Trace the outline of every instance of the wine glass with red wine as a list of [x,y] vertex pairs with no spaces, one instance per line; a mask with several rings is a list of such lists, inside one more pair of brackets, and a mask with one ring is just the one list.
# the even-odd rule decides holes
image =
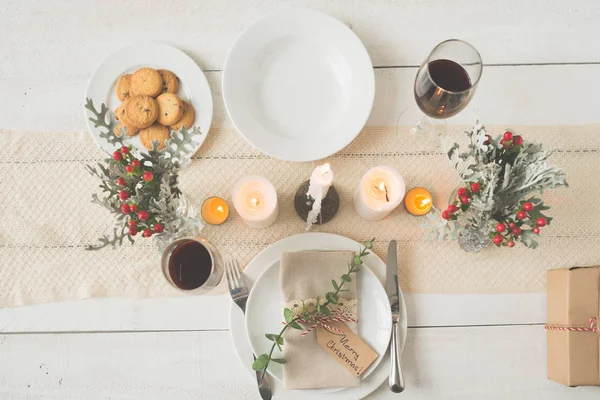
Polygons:
[[195,294],[200,294],[205,293],[216,287],[222,280],[224,270],[221,256],[215,247],[206,240],[198,237],[183,237],[175,240],[169,244],[163,253],[162,260],[162,267],[163,273],[168,282],[175,288],[188,293]]
[[414,84],[414,95],[416,104],[409,107],[399,116],[397,124],[397,132],[401,126],[411,126],[410,132],[414,134],[431,134],[440,133],[444,130],[445,124],[434,120],[443,120],[457,114],[467,106],[473,96],[482,74],[482,61],[479,52],[469,43],[456,39],[451,39],[440,43],[434,48],[419,69]]

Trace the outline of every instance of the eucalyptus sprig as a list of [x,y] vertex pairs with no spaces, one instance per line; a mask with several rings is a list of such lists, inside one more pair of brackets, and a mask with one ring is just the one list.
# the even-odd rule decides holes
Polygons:
[[273,343],[269,353],[263,353],[256,358],[252,365],[252,369],[256,371],[262,371],[263,378],[271,361],[280,364],[285,364],[286,360],[282,358],[273,358],[273,353],[276,346],[281,352],[284,342],[283,335],[289,327],[299,330],[304,330],[298,321],[321,316],[327,316],[331,315],[330,305],[337,305],[339,301],[338,293],[348,291],[342,287],[347,283],[352,282],[351,274],[359,271],[359,267],[362,263],[362,258],[370,253],[369,251],[372,247],[375,238],[364,243],[364,247],[360,250],[358,255],[354,255],[352,262],[348,264],[348,272],[342,275],[339,282],[331,280],[333,290],[325,294],[325,303],[321,304],[322,297],[317,296],[316,301],[316,309],[310,310],[303,304],[301,315],[295,316],[291,309],[287,308],[283,309],[283,314],[285,322],[284,326],[278,334],[269,333],[265,334],[266,338],[272,341]]

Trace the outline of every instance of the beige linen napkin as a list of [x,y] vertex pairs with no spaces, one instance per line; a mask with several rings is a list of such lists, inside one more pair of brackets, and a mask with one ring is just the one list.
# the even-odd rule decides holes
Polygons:
[[[280,268],[280,279],[281,291],[284,304],[287,308],[301,307],[301,300],[307,300],[314,299],[318,296],[323,297],[328,292],[333,290],[332,279],[339,283],[341,276],[346,272],[354,254],[352,251],[304,251],[292,253],[282,253]],[[299,389],[341,387],[358,387],[361,381],[349,372],[332,357],[317,343],[314,330],[302,338],[301,331],[289,328],[284,336],[283,356],[287,363],[283,365],[284,377],[284,385],[286,389]],[[344,284],[344,289],[350,290],[339,294],[340,299],[352,300],[356,298],[356,278],[349,283]],[[353,332],[357,333],[357,323],[347,322],[348,326]]]

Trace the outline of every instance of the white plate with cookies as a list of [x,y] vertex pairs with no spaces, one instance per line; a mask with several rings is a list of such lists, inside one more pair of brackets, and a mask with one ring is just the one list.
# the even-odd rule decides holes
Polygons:
[[[160,144],[159,148],[164,148],[164,141],[170,137],[171,130],[179,130],[183,126],[189,129],[195,126],[201,129],[202,134],[196,144],[196,151],[201,146],[209,131],[213,113],[213,104],[211,91],[205,76],[195,61],[179,49],[160,43],[150,42],[131,46],[120,50],[112,54],[100,64],[92,75],[87,88],[86,97],[91,99],[98,110],[103,102],[114,114],[119,123],[117,135],[126,132],[125,142],[142,151],[151,149],[153,140],[158,140]],[[98,136],[104,128],[95,126],[88,118],[95,116],[86,108],[85,114],[88,127],[97,145],[109,155],[117,148]]]

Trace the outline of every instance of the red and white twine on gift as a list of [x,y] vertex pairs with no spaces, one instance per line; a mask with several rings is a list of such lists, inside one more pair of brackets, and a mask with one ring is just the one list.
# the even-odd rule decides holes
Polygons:
[[311,324],[308,328],[303,331],[301,335],[303,337],[319,326],[323,327],[327,330],[342,334],[345,332],[332,326],[328,323],[335,322],[357,322],[357,319],[343,316],[319,316],[309,319],[311,320],[298,320],[297,322],[305,324]]
[[599,332],[598,328],[597,317],[589,317],[589,327],[562,326],[558,325],[552,325],[546,324],[545,327],[546,330],[562,331],[583,332],[590,332],[597,333]]

